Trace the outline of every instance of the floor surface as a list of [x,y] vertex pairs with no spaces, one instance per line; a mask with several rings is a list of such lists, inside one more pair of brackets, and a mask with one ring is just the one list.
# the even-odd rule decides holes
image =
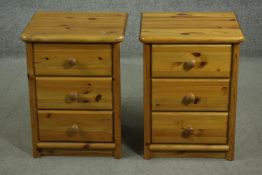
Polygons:
[[23,174],[27,175],[48,174],[60,175],[83,174],[98,175],[102,174],[113,175],[132,175],[136,174],[151,175],[185,175],[189,174],[200,175],[215,175],[219,174],[232,175],[258,175],[262,174],[262,75],[262,58],[242,57],[240,62],[239,79],[238,109],[237,116],[236,145],[236,157],[235,161],[229,161],[222,159],[177,158],[158,158],[145,161],[142,156],[143,130],[143,107],[142,103],[143,91],[143,79],[142,59],[135,58],[123,59],[121,64],[122,88],[122,112],[123,144],[123,158],[119,160],[113,158],[95,157],[45,157],[34,159],[31,155],[31,133],[29,116],[27,82],[25,56],[6,56],[0,59],[0,146],[0,175],[10,175]]

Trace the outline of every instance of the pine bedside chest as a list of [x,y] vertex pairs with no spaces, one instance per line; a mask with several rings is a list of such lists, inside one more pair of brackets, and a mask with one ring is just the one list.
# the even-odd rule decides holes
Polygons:
[[149,159],[152,157],[204,157],[234,159],[235,128],[238,66],[239,52],[239,44],[244,38],[234,13],[207,13],[143,13],[142,16],[140,39],[144,46],[144,158]]
[[127,18],[127,13],[102,13],[62,12],[37,12],[33,17],[21,35],[21,39],[26,42],[29,88],[31,115],[33,150],[33,156],[36,157],[43,155],[74,155],[113,156],[116,158],[121,158],[121,137],[120,98],[120,42],[124,39],[124,35]]

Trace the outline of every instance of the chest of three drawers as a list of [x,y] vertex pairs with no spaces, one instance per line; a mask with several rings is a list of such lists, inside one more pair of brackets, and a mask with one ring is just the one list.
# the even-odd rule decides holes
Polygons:
[[[237,84],[237,71],[239,48],[239,42],[243,39],[242,34],[236,21],[234,14],[230,13],[143,13],[142,19],[140,39],[144,44],[144,156],[146,160],[152,157],[205,157],[226,158],[233,161],[234,155],[234,143],[236,106]],[[235,34],[231,34],[234,30]]]
[[31,21],[22,35],[22,39],[26,41],[30,101],[33,138],[33,154],[35,157],[43,155],[85,155],[121,157],[121,138],[120,99],[120,46],[119,42],[123,40],[123,35],[126,18],[126,14],[122,13],[58,13],[38,12],[33,17]]

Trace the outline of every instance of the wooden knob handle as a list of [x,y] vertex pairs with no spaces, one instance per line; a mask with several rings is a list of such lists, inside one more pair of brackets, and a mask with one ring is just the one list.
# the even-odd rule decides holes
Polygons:
[[70,66],[75,66],[77,62],[78,61],[74,58],[68,58],[67,61]]
[[73,135],[74,134],[79,133],[80,130],[78,125],[77,124],[74,124],[69,128],[68,132],[69,130],[69,134]]
[[188,60],[190,61],[186,61],[184,64],[184,68],[185,70],[189,70],[195,67],[196,65],[196,60]]
[[182,131],[181,136],[184,138],[188,138],[189,137],[193,134],[194,130],[192,127],[187,127],[189,128],[186,128]]
[[187,105],[191,103],[195,102],[196,98],[194,94],[192,93],[188,93],[187,95],[183,97],[183,104]]
[[70,92],[66,97],[66,101],[68,102],[72,102],[77,100],[78,99],[78,95],[77,92]]

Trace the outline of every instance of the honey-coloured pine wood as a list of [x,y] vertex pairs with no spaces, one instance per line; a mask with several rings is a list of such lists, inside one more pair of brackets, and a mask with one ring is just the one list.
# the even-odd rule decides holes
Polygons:
[[153,151],[152,153],[152,157],[157,158],[225,158],[225,154],[227,154],[223,151],[219,152],[209,151]]
[[35,74],[38,76],[112,76],[112,50],[110,44],[34,44],[34,53],[35,57],[34,60]]
[[113,123],[112,115],[112,111],[73,111],[63,110],[61,111],[57,110],[53,111],[49,110],[38,110],[39,130],[39,139],[41,142],[50,141],[59,141],[68,142],[72,141],[81,142],[113,142],[113,128],[112,121]]
[[185,144],[189,143],[198,144],[227,144],[227,131],[228,113],[202,112],[152,112],[152,143],[174,143]]
[[144,43],[199,43],[210,43],[214,44],[237,43],[242,42],[244,38],[236,18],[235,14],[230,12],[225,13],[223,12],[188,12],[168,13],[162,12],[164,13],[142,13],[142,18],[140,36],[140,40]]
[[51,12],[39,11],[34,14],[31,20],[27,26],[24,30],[21,35],[21,39],[26,42],[65,43],[117,43],[123,41],[125,32],[125,28],[127,21],[127,13],[119,12]]
[[43,156],[86,156],[107,157],[112,157],[113,155],[113,150],[91,150],[73,149],[42,149],[41,151]]
[[173,45],[154,44],[152,47],[152,77],[206,77],[210,78],[215,77],[226,78],[230,77],[231,51],[231,45]]
[[41,156],[41,152],[38,149],[36,144],[40,141],[39,140],[38,133],[39,135],[38,126],[37,108],[36,89],[36,82],[34,72],[33,56],[34,58],[33,51],[33,46],[31,43],[27,43],[26,46],[27,64],[27,69],[28,83],[29,95],[30,111],[31,119],[32,137],[32,151],[33,157],[39,157]]
[[229,146],[227,145],[200,145],[192,144],[194,145],[184,144],[152,144],[149,146],[150,150],[155,151],[189,151],[212,151],[216,152],[223,151],[227,151],[229,150]]
[[239,44],[235,44],[233,45],[232,54],[232,63],[231,78],[230,99],[230,103],[229,110],[230,108],[228,127],[229,127],[228,136],[228,143],[230,147],[229,152],[227,152],[226,157],[227,160],[234,160],[235,144],[235,137],[236,119],[236,112],[237,104],[238,76],[238,66],[239,58],[240,46]]
[[78,149],[89,150],[113,150],[115,148],[115,144],[113,143],[81,143],[63,142],[39,142],[37,145],[38,148],[41,149],[75,149],[80,150]]
[[143,69],[144,73],[144,158],[146,159],[150,159],[151,157],[151,153],[149,149],[149,145],[151,142],[151,101],[150,103],[151,97],[151,66],[150,68],[151,62],[151,45],[149,45],[145,44],[144,47],[144,71]]
[[152,110],[155,111],[227,111],[229,102],[229,79],[152,79]]
[[237,79],[239,52],[240,44],[244,39],[240,26],[234,13],[230,12],[149,12],[141,14],[140,40],[144,45],[144,58],[144,135],[145,139],[144,146],[144,158],[148,159],[156,157],[175,157],[179,158],[186,157],[217,158],[224,158],[230,160],[234,159],[236,117],[237,93]]
[[31,117],[33,157],[46,156],[111,156],[118,159],[122,157],[121,144],[121,112],[120,79],[120,43],[124,38],[125,29],[127,21],[127,13],[117,12],[36,12],[20,36],[22,40],[26,43]]
[[65,77],[36,77],[37,99],[38,109],[78,109],[99,110],[97,109],[104,110],[112,110],[112,78],[110,77]]
[[118,43],[112,45],[113,53],[113,83],[112,85],[113,89],[113,93],[114,99],[113,97],[114,121],[113,125],[114,127],[114,142],[116,145],[115,149],[114,150],[114,156],[116,159],[120,159],[122,155],[122,151],[121,146],[122,146],[121,129],[121,100],[120,75],[120,44]]

